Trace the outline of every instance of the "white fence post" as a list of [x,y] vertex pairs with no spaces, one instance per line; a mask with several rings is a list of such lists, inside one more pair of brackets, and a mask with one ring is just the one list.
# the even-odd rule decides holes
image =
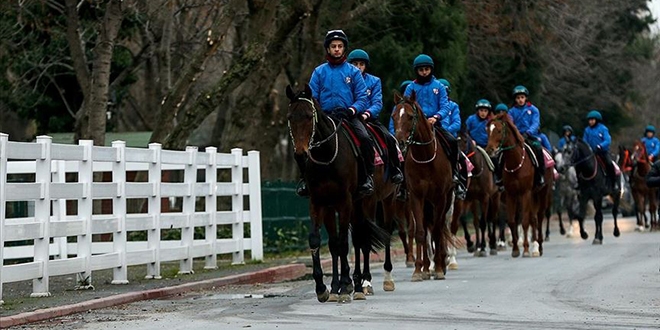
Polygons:
[[160,244],[161,234],[160,225],[161,203],[161,183],[162,179],[161,162],[161,154],[162,146],[158,143],[150,143],[149,148],[152,152],[152,160],[149,166],[149,182],[153,188],[151,197],[148,200],[148,213],[153,219],[153,227],[148,232],[148,249],[154,254],[154,262],[147,263],[147,274],[145,278],[150,279],[161,279],[160,270]]
[[194,221],[196,197],[195,191],[195,187],[197,179],[197,156],[198,148],[193,146],[188,146],[186,149],[188,160],[184,170],[184,182],[187,188],[187,194],[183,197],[182,210],[186,217],[186,223],[181,230],[181,244],[186,247],[186,254],[187,258],[181,260],[179,274],[193,274],[193,261],[192,252],[194,236]]
[[78,250],[77,257],[84,258],[84,267],[85,271],[77,274],[77,284],[76,288],[83,289],[93,288],[92,283],[91,263],[92,251],[92,237],[93,215],[93,184],[94,180],[93,163],[93,150],[94,146],[92,140],[80,140],[79,145],[83,146],[83,158],[79,163],[78,181],[83,184],[83,196],[78,201],[78,216],[84,219],[85,225],[84,226],[85,230],[84,234],[77,237],[77,248]]
[[237,251],[233,253],[233,257],[232,264],[240,264],[244,263],[244,228],[243,215],[244,211],[243,202],[243,178],[242,155],[242,149],[238,148],[233,148],[230,153],[234,156],[234,163],[231,168],[232,183],[235,188],[232,198],[232,211],[234,215],[234,221],[232,227],[232,237],[237,243]]
[[126,143],[123,141],[112,141],[112,147],[115,148],[117,157],[112,166],[112,180],[117,186],[117,191],[116,195],[113,199],[113,216],[118,220],[118,227],[113,234],[113,251],[118,254],[121,265],[113,269],[113,277],[112,284],[128,284],[126,249],[127,242],[126,219],[127,206],[126,195],[126,167],[125,152]]
[[217,148],[213,147],[207,147],[205,151],[208,155],[208,163],[205,169],[205,180],[209,185],[209,190],[205,198],[205,210],[209,215],[210,224],[205,227],[205,239],[206,243],[211,245],[211,253],[205,257],[205,269],[217,269],[217,197]]
[[[66,199],[59,199],[53,202],[53,217],[55,221],[62,221],[66,220],[67,211],[66,204]],[[66,183],[66,168],[65,166],[66,162],[62,160],[55,161],[55,170],[52,176],[52,182],[62,183]],[[56,257],[60,259],[68,259],[67,242],[67,237],[58,237],[53,239],[57,245],[58,249],[58,253]]]
[[251,249],[251,256],[252,260],[263,260],[263,240],[262,217],[261,185],[260,166],[260,155],[259,151],[248,151],[248,175],[249,187],[250,227]]
[[[0,260],[4,260],[4,240],[5,230],[6,202],[6,193],[7,171],[7,149],[8,135],[4,133],[0,133],[0,230]],[[1,279],[3,278],[3,264],[0,264],[0,306],[4,303],[2,299],[2,291],[3,284]]]
[[41,156],[36,161],[36,178],[35,182],[41,184],[41,190],[40,197],[35,203],[35,220],[41,224],[42,228],[42,236],[34,240],[34,261],[41,263],[42,270],[39,278],[33,279],[33,291],[30,297],[45,297],[50,296],[49,289],[49,255],[50,233],[49,229],[51,208],[50,201],[51,165],[51,150],[52,138],[48,136],[37,136],[37,143],[41,145]]

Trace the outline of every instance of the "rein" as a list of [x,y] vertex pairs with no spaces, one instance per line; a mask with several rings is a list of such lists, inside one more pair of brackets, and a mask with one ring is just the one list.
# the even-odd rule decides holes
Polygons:
[[[592,154],[586,157],[585,157],[579,161],[572,164],[575,168],[577,165],[581,164],[593,158],[594,162],[594,172],[588,177],[584,177],[581,172],[580,174],[579,172],[579,177],[584,180],[587,181],[594,179],[598,172],[598,163],[595,157],[595,155],[592,151]],[[579,151],[579,146],[576,144],[574,148]]]
[[[509,146],[504,146],[505,140],[507,135],[507,131],[508,125],[503,121],[498,119],[497,121],[502,122],[502,134],[499,145],[496,151],[497,154],[504,152],[509,151],[517,147],[520,147],[518,143],[514,143],[513,145]],[[526,157],[526,151],[524,147],[521,147],[522,150],[521,155],[521,160],[519,164],[513,169],[508,169],[506,166],[506,161],[503,167],[504,170],[509,173],[513,173],[521,169],[524,163]]]
[[[337,125],[333,119],[329,118],[333,126],[334,131],[327,137],[320,141],[313,141],[316,134],[318,121],[318,111],[315,106],[314,102],[310,99],[299,97],[296,101],[305,101],[311,105],[313,118],[312,121],[312,131],[311,136],[309,142],[307,154],[310,160],[316,164],[323,165],[329,165],[334,162],[338,154],[339,147],[338,134],[339,129],[341,129],[341,125]],[[317,148],[329,141],[334,137],[335,144],[334,153],[330,160],[326,162],[320,161],[315,159],[312,155],[312,149]],[[288,121],[289,132],[291,137],[292,141],[295,141],[292,130],[290,121]],[[295,142],[294,143],[294,152],[295,150]]]
[[[414,103],[411,104],[413,111],[412,128],[408,137],[404,143],[402,148],[402,152],[404,156],[410,151],[411,158],[415,163],[424,164],[432,162],[436,158],[437,154],[437,146],[438,142],[433,131],[431,132],[432,138],[431,140],[424,142],[415,141],[414,138],[419,120],[419,111]],[[413,155],[412,150],[407,149],[411,146],[427,146],[432,143],[434,143],[434,150],[433,155],[430,159],[421,161],[416,159]],[[405,103],[405,100],[402,100],[398,105]]]

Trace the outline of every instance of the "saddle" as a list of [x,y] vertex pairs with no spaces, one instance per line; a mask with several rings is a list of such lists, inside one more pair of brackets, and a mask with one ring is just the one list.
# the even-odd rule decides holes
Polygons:
[[[549,151],[542,147],[542,151],[544,156],[544,161],[545,167],[546,169],[550,168],[554,168],[555,164],[555,162],[551,155]],[[525,148],[531,160],[535,167],[539,167],[539,161],[536,156],[536,154],[534,150],[528,143],[524,143]]]
[[[383,135],[384,133],[378,127],[368,123],[364,123],[374,148],[375,154],[375,158],[373,161],[376,166],[385,164],[384,160],[391,155],[387,155],[387,146],[385,137]],[[354,156],[359,157],[360,155],[359,148],[361,144],[352,128],[347,122],[343,121],[342,124],[343,129],[342,132],[348,139]],[[403,162],[403,156],[397,145],[398,159]]]
[[[613,160],[611,162],[613,167],[615,176],[620,176],[622,172],[618,164]],[[596,158],[598,162],[602,169],[606,170],[607,168],[605,162],[605,161],[602,157],[597,154],[596,153]]]
[[493,172],[495,171],[495,168],[491,158],[483,148],[479,146],[476,146],[476,152],[478,152],[483,156],[490,171]]

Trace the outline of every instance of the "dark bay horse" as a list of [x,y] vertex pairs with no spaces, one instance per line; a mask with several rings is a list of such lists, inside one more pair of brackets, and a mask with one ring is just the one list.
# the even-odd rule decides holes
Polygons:
[[538,237],[537,227],[538,223],[534,199],[532,195],[534,187],[534,166],[532,162],[530,152],[525,149],[523,139],[507,113],[500,113],[490,120],[487,127],[489,135],[488,144],[486,150],[491,157],[503,157],[503,171],[502,176],[508,224],[511,231],[513,244],[512,257],[517,257],[521,254],[518,245],[518,223],[522,221],[523,231],[523,256],[531,256],[529,248],[528,234],[530,224],[532,228],[532,241],[542,241],[542,237]]
[[621,194],[620,191],[611,191],[606,182],[606,173],[605,165],[600,161],[587,143],[578,138],[573,142],[567,143],[565,150],[567,161],[567,166],[574,166],[578,177],[578,182],[580,209],[577,217],[580,227],[580,234],[583,239],[587,239],[588,235],[584,229],[584,221],[588,200],[592,201],[596,212],[594,218],[596,226],[596,231],[593,244],[602,244],[603,237],[602,230],[603,215],[602,212],[602,197],[608,195],[613,199],[612,213],[614,221],[614,237],[620,236],[617,220],[619,203]]
[[[366,246],[370,249],[382,248],[388,242],[389,236],[377,227],[374,222],[367,220],[357,193],[358,168],[359,164],[352,150],[349,139],[343,132],[341,122],[330,117],[323,113],[317,101],[313,99],[310,87],[306,85],[302,91],[294,92],[291,86],[287,86],[286,92],[290,102],[287,116],[290,133],[294,147],[294,156],[302,171],[310,193],[310,213],[311,223],[309,243],[313,261],[313,277],[316,284],[315,291],[320,302],[337,301],[341,303],[350,302],[352,291],[362,294],[361,281],[352,282],[348,260],[349,246],[349,229],[351,230],[354,244],[359,248]],[[323,282],[323,273],[320,261],[321,236],[320,231],[324,225],[329,237],[329,248],[332,259],[332,279],[330,292]]]
[[[450,207],[453,196],[452,168],[449,159],[442,146],[441,134],[435,132],[432,126],[427,120],[413,93],[410,97],[402,97],[396,92],[394,97],[395,107],[392,114],[395,130],[395,135],[405,155],[405,180],[409,194],[408,201],[415,223],[416,258],[412,281],[419,281],[433,277],[437,279],[444,279],[446,271],[447,248],[454,245],[446,221],[446,214]],[[429,250],[427,244],[427,230],[431,231],[432,240],[435,247],[434,260],[434,271],[430,272]]]
[[[637,230],[642,231],[646,229],[653,229],[657,222],[657,198],[658,188],[648,188],[645,178],[651,168],[651,166],[646,149],[645,144],[637,139],[633,144],[631,159],[632,163],[632,170],[630,176],[630,183],[632,195],[636,206]],[[646,205],[648,201],[648,210],[650,214],[650,224],[646,212]]]
[[[472,211],[473,223],[476,233],[476,247],[473,255],[482,257],[486,255],[486,234],[489,238],[490,255],[497,255],[496,235],[497,225],[497,214],[499,207],[500,194],[494,182],[493,173],[488,167],[488,161],[473,141],[465,132],[461,132],[458,137],[459,143],[459,149],[464,151],[473,166],[472,174],[465,200],[456,200],[454,203],[454,211],[452,215],[451,231],[454,236],[458,229],[458,223],[460,219],[468,209]],[[469,248],[471,244],[470,235],[464,220],[459,222],[462,222],[465,236]]]

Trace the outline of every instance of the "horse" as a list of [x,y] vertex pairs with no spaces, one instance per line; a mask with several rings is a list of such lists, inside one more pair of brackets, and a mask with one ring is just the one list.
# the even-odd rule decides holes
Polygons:
[[[653,229],[657,222],[657,198],[658,188],[648,188],[645,178],[651,168],[645,144],[637,139],[633,144],[632,154],[631,158],[632,162],[632,171],[630,175],[630,182],[632,195],[636,206],[637,230],[642,231],[646,229]],[[648,200],[648,210],[650,214],[650,224],[646,212],[646,203]]]
[[[415,223],[416,258],[412,281],[421,281],[432,277],[436,279],[444,279],[446,271],[447,248],[455,246],[446,223],[446,214],[451,205],[453,197],[452,167],[448,156],[445,152],[441,141],[442,137],[427,120],[418,103],[414,91],[410,97],[403,97],[396,91],[394,97],[395,108],[392,113],[392,117],[395,129],[395,136],[405,157],[405,180],[409,194],[408,201]],[[430,273],[429,251],[426,238],[427,230],[431,231],[432,240],[435,246],[434,259],[434,271]]]
[[588,201],[592,200],[595,210],[594,220],[596,225],[596,230],[595,237],[592,244],[598,245],[602,244],[603,239],[602,228],[603,217],[602,210],[602,202],[603,196],[609,195],[613,200],[612,213],[614,220],[614,230],[613,235],[619,238],[620,232],[618,225],[617,220],[620,197],[620,191],[611,189],[607,187],[605,166],[596,156],[589,145],[579,138],[574,141],[567,143],[565,150],[567,162],[565,166],[574,166],[578,177],[579,202],[580,208],[577,217],[580,227],[580,234],[583,240],[588,239],[588,235],[584,229],[584,220]]
[[[464,151],[469,160],[473,165],[472,175],[465,200],[456,200],[454,203],[454,211],[452,216],[451,229],[452,234],[456,235],[459,219],[463,226],[464,233],[468,248],[468,252],[474,252],[475,256],[486,257],[486,234],[489,238],[490,255],[497,255],[496,234],[496,217],[499,207],[500,194],[494,182],[493,173],[488,166],[488,161],[467,133],[463,131],[458,135],[459,149]],[[473,223],[476,233],[476,246],[470,251],[472,244],[466,223],[462,218],[464,214],[470,208],[473,219]]]
[[[501,113],[490,119],[487,125],[489,136],[486,150],[491,157],[503,157],[503,169],[502,178],[504,186],[504,192],[508,224],[511,231],[513,245],[512,257],[520,257],[520,250],[518,244],[518,222],[522,222],[523,230],[523,256],[525,257],[541,255],[543,238],[537,230],[538,222],[537,217],[541,198],[536,198],[532,195],[534,190],[534,166],[531,159],[532,153],[526,149],[523,138],[507,113]],[[531,224],[532,230],[532,240],[538,244],[538,251],[535,243],[531,254],[529,249],[528,230]],[[549,178],[546,170],[546,187],[552,184],[552,172]]]
[[[570,238],[573,234],[573,219],[575,219],[579,211],[579,204],[577,187],[578,183],[577,175],[573,166],[565,166],[566,162],[563,151],[557,151],[554,156],[556,167],[559,172],[559,179],[556,184],[555,191],[555,206],[560,228],[560,234]],[[562,219],[564,210],[566,211],[569,222],[568,231],[565,230]]]
[[[361,281],[351,281],[348,259],[349,245],[349,230],[351,231],[354,245],[360,247],[367,246],[371,249],[378,249],[387,244],[389,236],[372,222],[365,219],[357,192],[358,182],[358,161],[353,152],[349,138],[341,121],[332,118],[321,111],[320,104],[313,98],[309,84],[301,91],[296,92],[288,85],[285,93],[289,99],[287,118],[289,130],[294,149],[294,157],[299,166],[308,185],[311,226],[309,236],[309,245],[313,262],[313,277],[315,281],[315,291],[319,302],[334,301],[346,303],[351,301],[351,292],[362,293]],[[331,289],[329,292],[323,281],[323,272],[320,261],[320,252],[321,242],[320,229],[324,225],[329,237],[328,244],[332,259],[332,274]]]

